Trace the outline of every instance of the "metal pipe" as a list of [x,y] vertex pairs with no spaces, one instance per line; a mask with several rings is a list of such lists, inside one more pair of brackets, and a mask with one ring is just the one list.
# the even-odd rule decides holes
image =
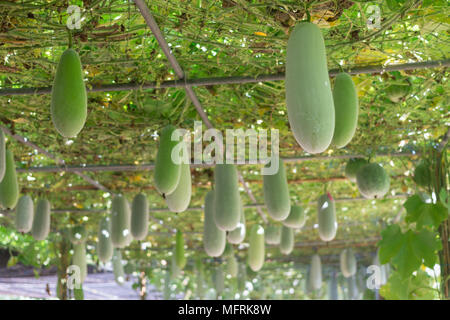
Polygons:
[[[147,163],[136,165],[131,164],[119,165],[77,165],[55,166],[30,167],[28,168],[16,168],[17,172],[79,172],[99,172],[114,171],[119,172],[142,171],[150,171],[154,169],[154,163]],[[319,156],[286,157],[282,158],[285,163],[298,163],[306,161],[316,161],[340,159],[361,158],[366,156],[359,154],[351,154],[349,155]],[[419,156],[419,153],[411,152],[413,153],[381,153],[376,155],[375,157],[410,157]],[[191,168],[210,168],[215,166],[212,164],[201,163],[203,164],[191,164]],[[247,163],[245,164],[235,164],[238,165],[254,165]],[[262,160],[258,160],[258,163],[262,163]]]
[[[159,83],[153,82],[138,83],[132,82],[128,83],[97,85],[87,86],[87,92],[108,92],[155,89],[187,87],[236,84],[241,84],[276,81],[282,81],[286,78],[284,73],[279,73],[275,74],[254,76],[243,76],[215,77],[191,79],[173,80]],[[401,64],[383,66],[377,65],[348,67],[348,68],[343,67],[343,70],[348,73],[354,75],[358,74],[379,73],[404,70],[417,70],[421,69],[447,67],[450,66],[450,59],[431,61]],[[6,88],[0,89],[0,96],[17,96],[24,95],[47,94],[51,94],[51,87],[35,87],[33,88]],[[338,69],[332,69],[328,71],[331,78],[335,76],[342,70]]]

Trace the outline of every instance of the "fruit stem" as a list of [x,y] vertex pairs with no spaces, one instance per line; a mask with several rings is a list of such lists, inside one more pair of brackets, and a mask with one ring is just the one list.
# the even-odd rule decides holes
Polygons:
[[69,49],[71,49],[73,44],[73,39],[70,29],[66,29],[68,30],[68,39],[69,41],[68,45]]

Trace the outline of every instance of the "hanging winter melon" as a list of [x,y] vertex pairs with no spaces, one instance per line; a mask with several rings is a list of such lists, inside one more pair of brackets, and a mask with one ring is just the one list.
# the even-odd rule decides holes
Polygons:
[[82,284],[84,282],[87,275],[86,251],[86,246],[84,242],[81,243],[77,244],[75,244],[73,248],[74,252],[72,258],[72,264],[78,266],[80,271],[80,280]]
[[238,176],[236,167],[232,164],[216,164],[214,174],[215,182],[214,211],[215,221],[218,228],[225,231],[233,231],[238,225],[241,218],[241,202],[238,183]]
[[128,238],[130,234],[131,215],[129,203],[125,197],[118,195],[113,198],[111,206],[111,238],[114,248],[122,248],[126,246],[128,242]]
[[214,288],[216,291],[217,295],[219,295],[220,296],[224,290],[224,277],[223,270],[221,265],[219,265],[215,267],[212,274],[212,278],[214,286]]
[[336,218],[335,207],[334,201],[331,195],[327,193],[318,198],[318,229],[320,238],[324,241],[329,241],[333,240],[336,234],[337,230]]
[[263,175],[263,181],[264,199],[267,210],[270,216],[276,221],[281,221],[287,218],[289,214],[291,208],[288,185],[284,163],[282,159],[278,158],[279,163],[278,172],[272,175]]
[[121,253],[119,249],[115,248],[113,251],[112,263],[114,278],[116,283],[122,286],[125,282],[125,275],[122,262],[122,257]]
[[208,192],[205,198],[204,215],[203,245],[203,246],[208,256],[215,257],[221,256],[225,248],[226,242],[226,233],[222,230],[217,227],[215,222],[214,215],[214,199],[215,193],[213,190]]
[[427,161],[421,161],[419,163],[414,170],[414,174],[413,178],[417,185],[424,187],[428,187],[431,183],[431,178],[432,174],[431,171],[430,166]]
[[87,231],[84,226],[78,225],[80,226],[74,226],[70,231],[70,240],[72,244],[77,245],[75,244],[80,244],[86,241],[88,234],[87,236]]
[[0,128],[0,182],[2,181],[5,174],[6,164],[6,143],[4,134],[3,129]]
[[249,239],[249,246],[248,251],[247,262],[250,268],[255,272],[259,271],[262,267],[264,263],[265,255],[264,231],[263,227],[259,225],[253,225],[253,226],[250,232]]
[[236,257],[232,254],[226,258],[226,268],[227,274],[229,274],[233,278],[237,276],[238,270],[238,263]]
[[335,126],[332,144],[339,148],[343,148],[350,142],[354,135],[357,127],[359,107],[358,104],[358,98],[355,86],[350,75],[346,73],[340,73],[336,76],[333,91],[333,95],[335,111]]
[[291,208],[289,215],[286,219],[282,221],[283,225],[287,227],[296,229],[298,228],[302,228],[304,225],[306,220],[306,216],[304,210],[301,206],[296,205],[292,205]]
[[34,239],[39,240],[44,240],[48,236],[50,229],[50,215],[51,207],[49,201],[45,199],[38,199],[35,212],[33,219],[32,227],[31,232]]
[[161,131],[160,142],[155,163],[154,176],[155,184],[157,189],[161,194],[166,195],[174,192],[180,180],[181,172],[181,163],[177,163],[172,159],[173,153],[179,142],[172,140],[172,134],[176,129],[173,125],[168,125]]
[[312,290],[318,290],[321,288],[322,284],[322,270],[320,256],[316,254],[312,256],[309,274],[309,285]]
[[75,137],[82,129],[85,123],[87,115],[87,99],[86,88],[83,79],[83,73],[80,59],[76,51],[72,49],[67,49],[62,55],[58,64],[52,89],[51,108],[52,121],[57,131],[64,137]]
[[11,209],[15,208],[18,200],[19,194],[19,188],[17,178],[16,170],[13,153],[9,150],[6,150],[5,174],[0,184],[0,204],[5,208]]
[[112,259],[113,251],[113,246],[111,238],[111,225],[109,217],[103,217],[100,222],[99,227],[98,235],[97,252],[98,257],[101,262],[105,263]]
[[335,272],[333,272],[330,277],[328,284],[328,290],[329,300],[339,300],[338,291],[338,289],[337,276]]
[[276,245],[280,244],[281,238],[281,226],[277,225],[269,225],[265,230],[265,241],[267,244]]
[[144,240],[148,233],[149,217],[149,212],[148,214],[149,208],[147,198],[144,194],[139,194],[134,197],[132,202],[131,211],[131,234],[134,239],[139,240]]
[[332,141],[335,127],[335,111],[328,71],[325,44],[321,31],[317,25],[309,22],[300,22],[290,34],[287,47],[286,70],[286,97],[288,116],[291,129],[297,141],[304,150],[309,153],[319,153],[325,151]]
[[227,238],[228,242],[234,244],[238,244],[242,242],[245,238],[246,232],[246,227],[245,212],[241,201],[240,205],[240,209],[241,213],[240,214],[240,221],[237,227],[233,230],[228,232],[227,234]]
[[388,175],[383,167],[376,163],[369,163],[364,166],[358,170],[356,178],[357,178],[357,183],[358,189],[363,196],[368,199],[374,199],[381,198],[389,191],[390,185],[390,179]]
[[25,233],[29,232],[31,230],[32,226],[34,211],[33,202],[30,196],[26,195],[20,197],[17,204],[16,209],[15,220],[15,224],[17,231]]
[[355,183],[356,183],[356,175],[358,170],[365,165],[368,164],[368,161],[362,158],[351,158],[347,163],[345,169],[345,176],[351,181]]
[[166,195],[165,199],[169,209],[174,212],[179,213],[184,211],[188,208],[191,198],[192,189],[191,180],[191,176],[190,165],[187,163],[182,163],[181,166],[180,179],[178,184],[175,190],[171,194]]
[[281,253],[287,255],[291,253],[294,247],[294,230],[291,228],[284,226],[283,226],[281,230],[281,234],[280,249]]
[[181,270],[185,267],[187,260],[185,255],[184,240],[183,235],[179,229],[176,233],[175,255],[175,262],[178,268]]
[[357,264],[355,256],[352,249],[350,247],[349,249],[345,249],[341,252],[340,257],[340,266],[342,274],[347,278],[351,277],[356,274]]

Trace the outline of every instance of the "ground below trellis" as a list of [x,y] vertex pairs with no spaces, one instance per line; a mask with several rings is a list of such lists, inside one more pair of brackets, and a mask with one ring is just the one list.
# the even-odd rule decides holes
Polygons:
[[[50,276],[41,276],[40,278],[30,277],[0,277],[0,299],[16,299],[20,298],[49,299],[56,299],[56,275]],[[139,299],[138,293],[131,288],[133,281],[127,281],[123,286],[119,286],[114,280],[114,275],[110,272],[89,274],[83,285],[85,300],[135,300]],[[154,286],[148,285],[148,294],[147,299],[162,299],[162,293],[158,292]],[[50,296],[47,291],[47,284],[50,290]]]

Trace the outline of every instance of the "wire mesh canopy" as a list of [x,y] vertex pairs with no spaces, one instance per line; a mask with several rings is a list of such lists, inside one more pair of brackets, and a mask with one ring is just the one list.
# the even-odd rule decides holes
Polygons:
[[[52,230],[57,231],[68,225],[85,223],[93,241],[97,232],[98,220],[110,205],[112,195],[121,193],[130,199],[140,192],[145,193],[150,203],[150,232],[146,240],[153,247],[167,248],[173,246],[173,238],[161,235],[176,229],[185,230],[188,253],[193,257],[202,241],[203,216],[189,211],[178,214],[168,211],[164,200],[154,188],[152,169],[157,150],[160,130],[169,123],[193,131],[195,121],[202,121],[204,129],[279,129],[280,153],[285,160],[291,201],[305,207],[307,219],[304,229],[296,232],[295,239],[299,246],[291,255],[303,257],[311,255],[318,245],[300,246],[319,240],[316,228],[316,201],[326,188],[336,199],[359,200],[337,202],[338,246],[319,246],[323,254],[336,254],[348,243],[361,252],[372,252],[384,224],[401,216],[404,195],[416,192],[411,178],[414,163],[420,156],[424,145],[445,135],[449,125],[448,68],[448,23],[444,4],[423,5],[421,1],[411,1],[400,10],[393,10],[384,4],[380,5],[382,18],[378,28],[369,27],[366,4],[347,1],[185,1],[167,0],[145,1],[106,0],[84,2],[81,6],[81,27],[69,31],[73,47],[80,55],[88,92],[88,116],[84,128],[75,139],[62,138],[53,127],[50,114],[50,92],[59,58],[68,45],[67,5],[59,1],[0,2],[0,80],[1,126],[7,134],[7,147],[14,153],[21,190],[34,198],[46,197],[61,214],[52,215]],[[330,77],[345,69],[352,74],[358,93],[360,107],[357,131],[350,144],[342,149],[331,148],[321,155],[311,156],[303,151],[290,131],[285,100],[284,79],[287,39],[293,27],[308,17],[320,27],[325,40]],[[343,177],[343,170],[348,158],[365,157],[382,164],[392,178],[388,197],[376,200],[361,200],[356,185]],[[239,165],[241,195],[249,225],[256,223],[273,224],[264,211],[260,164]],[[201,211],[206,194],[213,185],[213,167],[206,165],[192,165],[193,194],[190,207]],[[388,87],[403,83],[410,87],[409,93],[396,101],[389,98]],[[133,242],[123,256],[137,259],[144,258],[136,253],[142,244]],[[12,212],[3,212],[2,225],[13,228]],[[151,253],[151,259],[169,259],[165,250]],[[271,259],[281,254],[274,248],[269,250]],[[354,239],[362,239],[359,248]]]

